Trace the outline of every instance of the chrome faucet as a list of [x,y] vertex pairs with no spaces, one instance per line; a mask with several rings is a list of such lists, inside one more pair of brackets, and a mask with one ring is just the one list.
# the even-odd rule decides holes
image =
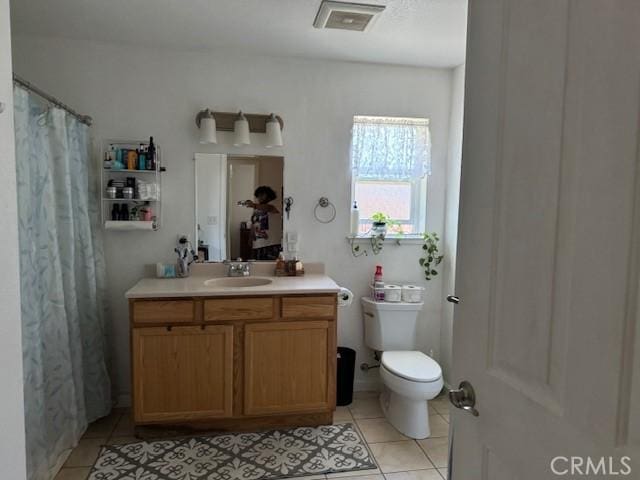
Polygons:
[[237,261],[224,261],[227,266],[227,277],[235,277],[250,276],[251,272],[251,263],[242,261],[242,259],[238,259]]

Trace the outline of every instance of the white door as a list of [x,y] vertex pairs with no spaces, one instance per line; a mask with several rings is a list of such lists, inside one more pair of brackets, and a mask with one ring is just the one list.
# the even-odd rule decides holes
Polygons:
[[456,294],[461,298],[455,313],[452,382],[470,381],[476,391],[478,418],[453,408],[453,479],[507,479],[610,478],[630,472],[628,478],[640,478],[640,327],[638,307],[640,244],[640,1],[634,0],[470,0],[466,98]]

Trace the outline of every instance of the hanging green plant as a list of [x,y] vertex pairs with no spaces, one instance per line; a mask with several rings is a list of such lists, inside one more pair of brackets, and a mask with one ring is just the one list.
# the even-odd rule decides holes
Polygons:
[[378,255],[382,250],[384,245],[385,235],[385,233],[379,233],[377,234],[373,234],[371,238],[371,248],[374,255]]
[[356,244],[352,239],[351,243],[351,247],[352,255],[357,258],[358,257],[363,255],[367,256],[368,254],[366,249],[364,249],[364,250],[360,248],[360,245]]
[[424,243],[422,247],[423,254],[419,261],[420,266],[424,269],[425,279],[429,280],[438,275],[437,266],[443,261],[443,255],[439,255],[439,249],[438,247],[439,237],[434,231],[433,233],[426,233],[423,235]]
[[[396,234],[402,234],[401,224],[394,220],[388,215],[382,212],[376,212],[371,217],[372,223],[372,227],[366,236],[369,236],[371,251],[374,255],[378,255],[383,249],[386,236],[389,229],[394,229]],[[367,256],[368,254],[367,250],[362,248],[356,244],[356,238],[351,238],[351,249],[353,257],[358,257],[363,255]]]

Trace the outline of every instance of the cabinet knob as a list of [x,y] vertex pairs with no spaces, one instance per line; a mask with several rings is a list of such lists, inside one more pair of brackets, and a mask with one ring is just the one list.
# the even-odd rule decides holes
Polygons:
[[168,326],[166,327],[167,331],[171,332],[173,327],[172,326]]

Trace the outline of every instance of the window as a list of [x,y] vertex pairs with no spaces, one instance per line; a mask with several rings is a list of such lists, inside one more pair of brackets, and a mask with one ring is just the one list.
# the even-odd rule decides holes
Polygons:
[[377,212],[382,212],[397,222],[397,226],[390,228],[388,233],[419,234],[425,231],[427,177],[430,172],[430,153],[431,145],[428,119],[418,118],[355,116],[352,133],[351,156],[353,172],[353,186],[352,197],[358,204],[360,215],[359,235],[366,235],[372,227],[372,215]]

